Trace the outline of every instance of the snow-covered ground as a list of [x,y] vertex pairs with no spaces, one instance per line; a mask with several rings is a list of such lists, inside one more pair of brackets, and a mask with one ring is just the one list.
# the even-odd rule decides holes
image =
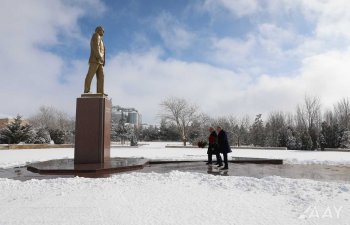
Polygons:
[[[337,182],[324,182],[302,179],[292,179],[273,176],[260,179],[248,177],[222,176],[215,176],[207,174],[173,171],[169,173],[141,173],[137,172],[113,175],[109,178],[61,178],[57,179],[20,181],[0,178],[0,224],[33,224],[37,225],[46,224],[150,224],[247,224],[349,224],[350,218],[350,184]],[[289,163],[307,163],[350,164],[350,153],[338,152],[314,152],[247,150],[235,150],[231,156],[242,156],[283,158]],[[165,148],[165,143],[152,143],[138,148],[112,148],[112,156],[127,157],[143,157],[153,159],[206,159],[206,149],[195,149]],[[22,165],[29,162],[60,158],[73,158],[73,149],[48,149],[41,150],[0,151],[0,167],[6,167]]]
[[175,171],[167,174],[145,173],[136,173],[115,175],[110,178],[93,179],[83,178],[73,178],[45,180],[32,180],[24,182],[6,179],[0,179],[0,224],[51,224],[121,224],[182,224],[240,224],[244,225],[257,224],[348,224],[350,217],[350,185],[344,184],[319,182],[308,180],[296,180],[277,177],[269,177],[261,179],[242,177],[224,177],[193,173],[187,173]]

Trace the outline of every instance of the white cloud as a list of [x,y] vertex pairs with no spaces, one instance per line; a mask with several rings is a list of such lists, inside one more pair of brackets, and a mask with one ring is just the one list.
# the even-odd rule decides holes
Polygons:
[[261,45],[266,46],[271,49],[278,49],[278,51],[283,49],[284,47],[289,46],[294,46],[299,45],[297,44],[301,42],[301,36],[294,31],[289,29],[280,27],[275,24],[268,23],[258,24],[258,37],[261,42]]
[[155,27],[159,33],[166,47],[171,49],[175,51],[187,48],[192,44],[195,39],[195,34],[191,32],[182,24],[175,18],[170,14],[166,12],[163,12],[155,19],[154,24]]
[[189,63],[173,59],[162,60],[158,50],[146,53],[124,53],[116,55],[111,61],[106,69],[110,75],[106,78],[107,82],[107,89],[113,99],[113,103],[116,104],[137,107],[144,116],[146,122],[157,121],[156,115],[158,111],[160,102],[164,97],[175,96],[183,97],[198,104],[204,112],[214,116],[232,114],[239,115],[248,114],[253,116],[259,113],[265,114],[275,110],[294,112],[297,104],[302,102],[305,94],[320,96],[324,106],[330,106],[341,98],[349,95],[345,83],[350,83],[350,79],[347,75],[350,71],[350,67],[345,62],[350,60],[350,51],[346,57],[334,52],[306,59],[299,75],[287,77],[283,76],[276,77],[265,74],[255,79],[246,74],[238,74],[231,71],[199,63]]
[[350,82],[350,63],[350,49],[343,52],[335,51],[331,51],[321,54],[313,56],[304,60],[303,65],[302,78],[308,91],[317,95],[320,96],[324,103],[329,106],[339,100],[343,97],[350,97],[350,92],[348,86]]
[[[250,78],[243,75],[236,74],[231,71],[213,67],[205,64],[197,63],[190,63],[173,59],[164,60],[160,59],[159,51],[153,51],[141,54],[135,53],[121,53],[112,58],[106,70],[110,74],[116,75],[106,77],[107,82],[106,87],[110,95],[113,99],[113,104],[137,107],[144,116],[145,121],[156,121],[156,115],[158,111],[158,107],[161,100],[169,96],[176,96],[183,97],[197,103],[205,110],[209,113],[219,114],[221,110],[226,105],[221,105],[236,96],[238,91],[250,82]],[[231,109],[231,105],[226,106]]]
[[307,58],[303,62],[298,75],[290,76],[283,76],[277,77],[265,75],[260,76],[256,82],[256,83],[246,90],[246,98],[251,100],[247,102],[254,102],[256,111],[261,110],[265,112],[276,110],[283,110],[293,112],[297,103],[302,103],[304,94],[319,96],[325,108],[329,108],[343,97],[350,97],[350,93],[347,84],[350,83],[350,77],[347,75],[350,74],[350,67],[349,63],[350,57],[350,50],[345,53],[341,53],[334,51],[326,53]]
[[249,15],[253,14],[258,11],[258,1],[256,0],[205,0],[203,6],[204,9],[214,13],[216,12],[218,8],[222,8],[226,9],[231,13],[238,17],[246,16]]
[[[78,23],[78,19],[87,14],[92,12],[96,15],[105,11],[104,6],[101,2],[92,0],[80,1],[29,1],[17,1],[6,1],[1,3],[0,14],[1,28],[3,32],[0,38],[0,66],[2,69],[0,87],[0,98],[6,103],[1,107],[0,112],[3,114],[11,115],[19,113],[27,116],[37,110],[39,106],[44,104],[60,106],[64,110],[70,112],[74,112],[75,98],[68,94],[73,91],[66,86],[59,83],[59,78],[68,67],[68,62],[48,49],[58,44],[63,40],[70,41],[75,40],[77,44],[86,39],[81,35]],[[76,96],[82,89],[82,87],[78,89],[75,87],[77,91]]]
[[245,38],[233,37],[219,37],[211,39],[211,47],[206,54],[209,61],[221,66],[238,71],[244,71],[258,76],[264,73],[280,70],[290,61],[298,59],[305,54],[299,48],[304,42],[305,38],[289,29],[280,27],[274,24],[265,23],[258,25],[257,30],[252,30]]
[[[344,28],[350,21],[345,13],[347,7],[342,7],[347,3],[339,1],[310,2],[299,0],[298,3],[284,4],[285,10],[301,10],[307,19],[315,23],[315,31],[304,36],[289,27],[284,27],[276,21],[270,21],[258,24],[246,37],[235,37],[209,36],[212,43],[206,56],[222,65],[214,66],[197,62],[187,62],[173,58],[167,58],[162,55],[162,48],[148,50],[143,48],[144,53],[132,52],[124,52],[114,55],[108,55],[105,83],[107,92],[113,99],[113,104],[136,107],[144,116],[145,122],[157,122],[156,116],[161,99],[170,96],[184,97],[200,105],[203,111],[211,115],[268,113],[274,110],[294,111],[296,105],[302,101],[305,93],[320,96],[325,106],[329,106],[343,97],[349,97],[348,85],[350,81],[350,55],[348,30]],[[59,44],[63,40],[76,43],[87,40],[80,33],[78,19],[91,12],[103,14],[104,8],[100,1],[69,1],[11,1],[11,3],[3,3],[0,12],[0,21],[13,21],[9,23],[2,23],[3,35],[0,36],[0,65],[2,69],[0,88],[0,97],[5,102],[0,109],[0,114],[7,115],[23,114],[28,116],[42,104],[51,104],[74,115],[75,107],[75,99],[83,89],[83,81],[88,68],[87,61],[72,61],[66,84],[61,84],[57,81],[64,71],[67,72],[67,62],[60,56],[46,49]],[[191,47],[198,36],[169,14],[163,13],[157,19],[155,25],[167,48],[176,51]],[[263,8],[254,1],[209,1],[205,4],[219,4],[240,17],[260,13]],[[272,76],[270,68],[276,65],[289,62],[293,57],[302,63],[292,74],[279,70],[279,76]],[[339,42],[330,40],[332,32],[346,43],[341,49],[336,47]],[[137,41],[142,43],[149,40],[140,36]],[[276,4],[268,10],[283,9]],[[15,5],[17,10],[11,10]]]
[[[311,42],[310,44],[306,43],[305,45],[311,45],[314,47],[318,46],[318,49],[312,49],[314,52],[318,50],[318,54],[322,50],[327,51],[333,48],[342,48],[342,45],[350,43],[350,31],[348,28],[350,24],[350,16],[348,12],[350,11],[350,3],[346,0],[334,0],[330,1],[310,0],[268,0],[264,4],[271,15],[278,15],[282,16],[296,14],[303,17],[304,21],[313,25],[308,35],[307,33],[308,38],[305,42]],[[276,17],[281,20],[286,17]],[[264,11],[260,11],[260,13],[264,13]]]
[[[240,17],[251,18],[257,18],[249,21],[256,24],[256,30],[260,30],[260,34],[269,34],[264,38],[265,42],[270,40],[270,45],[277,40],[287,41],[289,37],[293,38],[298,37],[293,41],[303,48],[298,53],[304,52],[304,56],[310,56],[310,54],[317,54],[334,49],[342,49],[345,45],[349,45],[350,39],[350,31],[348,28],[350,25],[350,3],[346,0],[327,0],[323,1],[317,0],[267,0],[255,1],[253,0],[247,1],[211,0],[204,0],[201,7],[210,11],[215,11],[217,7],[224,8],[231,13]],[[302,23],[308,23],[308,31],[305,31],[306,27],[302,28],[305,24]],[[219,15],[211,14],[214,18]],[[290,21],[289,17],[295,20]],[[262,21],[258,20],[262,17]]]
[[[315,23],[315,27],[313,39],[315,39],[321,44],[320,49],[325,49],[330,50],[347,48],[350,44],[350,32],[349,28],[350,24],[350,6],[349,2],[345,0],[323,1],[318,1],[312,0],[310,1],[302,0],[302,8],[304,12],[306,18],[307,18]],[[320,50],[317,52],[321,52]]]
[[245,40],[230,38],[225,38],[219,39],[221,38],[212,39],[212,46],[214,55],[208,53],[210,59],[217,62],[222,63],[225,65],[241,65],[246,64],[248,59],[254,51],[257,44],[255,39],[252,35]]

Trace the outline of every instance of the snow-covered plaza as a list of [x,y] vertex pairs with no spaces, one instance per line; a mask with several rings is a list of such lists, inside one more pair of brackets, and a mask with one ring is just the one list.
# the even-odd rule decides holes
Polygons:
[[[0,224],[186,224],[349,224],[350,218],[350,183],[346,181],[329,182],[306,179],[293,179],[276,176],[270,176],[259,178],[240,176],[215,176],[211,174],[188,172],[174,170],[166,173],[145,173],[138,171],[116,174],[106,178],[63,178],[20,181],[6,178],[0,178]],[[229,156],[250,157],[279,158],[288,164],[301,164],[334,165],[346,167],[350,166],[350,152],[325,152],[274,150],[234,150]],[[111,149],[112,157],[142,157],[150,159],[196,160],[207,158],[206,149],[192,148],[165,148],[166,143],[146,143],[137,148],[120,147]],[[3,170],[33,162],[65,158],[73,158],[74,149],[39,149],[37,150],[20,150],[0,151],[0,166]]]

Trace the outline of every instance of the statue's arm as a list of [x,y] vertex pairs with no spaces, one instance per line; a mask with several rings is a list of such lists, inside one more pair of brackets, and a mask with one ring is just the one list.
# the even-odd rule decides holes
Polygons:
[[101,38],[98,34],[94,34],[92,38],[92,45],[91,47],[94,55],[97,59],[102,60],[103,60],[103,56],[101,52],[100,53],[100,48]]

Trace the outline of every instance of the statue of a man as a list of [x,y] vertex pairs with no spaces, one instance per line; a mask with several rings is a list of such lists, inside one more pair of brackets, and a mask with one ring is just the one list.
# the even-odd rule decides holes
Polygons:
[[95,32],[92,36],[90,44],[91,49],[89,61],[89,69],[85,79],[84,93],[90,93],[90,90],[91,82],[95,74],[96,74],[97,82],[97,93],[101,93],[104,94],[104,76],[105,54],[105,48],[103,40],[104,31],[103,27],[100,26],[96,27]]

